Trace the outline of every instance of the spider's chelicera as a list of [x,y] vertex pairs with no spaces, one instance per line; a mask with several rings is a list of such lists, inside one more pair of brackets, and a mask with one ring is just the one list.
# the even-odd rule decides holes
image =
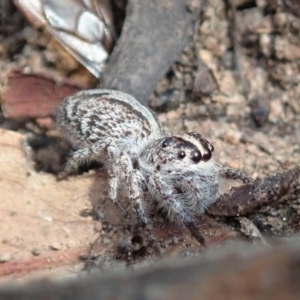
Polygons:
[[150,240],[154,240],[150,227],[149,215],[154,203],[156,207],[165,210],[170,220],[179,222],[187,227],[192,234],[201,244],[206,243],[196,223],[195,218],[203,213],[207,207],[216,202],[224,193],[222,187],[229,181],[249,182],[248,178],[240,171],[223,166],[212,159],[213,145],[199,134],[194,132],[178,135],[171,135],[161,126],[153,112],[141,104],[130,95],[111,90],[89,90],[80,92],[65,99],[59,107],[56,114],[56,122],[76,150],[69,159],[64,171],[59,175],[61,179],[75,171],[82,162],[93,160],[104,163],[109,177],[109,198],[118,205],[127,217],[126,213],[119,201],[117,195],[118,189],[125,189],[133,209],[140,223],[145,229]]

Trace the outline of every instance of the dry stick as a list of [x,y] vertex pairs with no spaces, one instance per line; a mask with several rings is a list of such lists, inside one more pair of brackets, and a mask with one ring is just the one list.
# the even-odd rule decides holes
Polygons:
[[203,1],[179,0],[167,0],[163,1],[145,0],[128,0],[126,17],[121,35],[110,57],[106,68],[103,73],[100,88],[116,89],[131,94],[143,104],[148,104],[148,98],[154,90],[158,81],[162,78],[169,68],[172,63],[178,58],[178,55],[186,46],[190,42],[193,32],[194,25],[198,18],[201,10]]

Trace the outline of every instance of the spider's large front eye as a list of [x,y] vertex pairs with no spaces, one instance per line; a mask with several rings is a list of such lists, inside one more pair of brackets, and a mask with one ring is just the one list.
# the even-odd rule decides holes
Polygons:
[[181,159],[183,159],[186,155],[187,154],[183,151],[180,151],[178,154],[178,158]]
[[203,161],[206,161],[210,160],[211,156],[212,156],[212,152],[210,151],[205,151],[203,155]]
[[172,140],[173,139],[169,137],[165,139],[162,143],[162,148],[166,148],[167,147],[171,144]]
[[202,156],[200,152],[201,151],[193,151],[191,154],[191,160],[196,163],[199,163],[202,158]]

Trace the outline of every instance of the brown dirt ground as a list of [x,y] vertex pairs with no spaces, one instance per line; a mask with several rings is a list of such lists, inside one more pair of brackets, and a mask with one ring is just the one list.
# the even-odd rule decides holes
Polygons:
[[[211,0],[205,10],[202,23],[197,26],[193,41],[171,67],[169,72],[159,83],[151,101],[161,120],[175,132],[197,131],[214,144],[216,160],[242,170],[253,178],[265,176],[279,171],[300,165],[300,80],[299,74],[300,40],[299,36],[300,22],[297,6],[291,8],[282,1],[258,1],[236,0],[237,27],[232,26],[232,14],[224,1]],[[34,207],[27,213],[25,207],[28,200],[13,202],[16,186],[7,184],[8,180],[20,181],[28,185],[26,159],[19,152],[11,160],[24,166],[10,164],[4,174],[4,184],[8,189],[7,194],[2,193],[0,211],[2,221],[7,227],[2,227],[0,239],[0,266],[6,266],[2,276],[17,277],[13,264],[20,261],[32,264],[32,258],[39,258],[41,267],[32,269],[23,267],[23,276],[34,270],[39,275],[75,274],[82,268],[77,259],[79,255],[88,256],[88,246],[99,237],[93,259],[89,258],[86,265],[96,265],[100,268],[113,268],[127,265],[129,260],[115,259],[115,245],[130,234],[124,228],[120,215],[105,197],[105,181],[103,175],[84,175],[57,184],[53,175],[31,172],[36,180],[32,193],[39,199],[43,199],[44,207]],[[29,72],[45,72],[56,78],[68,78],[77,83],[93,86],[95,79],[61,48],[47,33],[35,30],[14,11],[9,30],[3,33],[0,48],[0,83],[4,84],[7,72],[17,67]],[[248,216],[265,237],[288,237],[299,232],[300,196],[286,202],[263,208]],[[185,256],[199,251],[197,247],[187,234],[178,234],[179,238],[172,237],[172,232],[182,231],[158,218],[158,229],[166,226],[169,233],[167,238],[162,232],[160,242],[164,253]],[[44,132],[35,121],[24,122],[2,118],[1,127],[20,132],[8,137],[10,146],[23,150],[20,144],[25,133],[32,132],[39,134]],[[208,84],[209,97],[199,93],[199,71],[197,58],[201,58],[209,70],[215,82]],[[234,35],[238,40],[241,65],[241,75],[245,83],[244,87],[240,84],[239,75],[234,66],[233,39]],[[146,249],[146,254],[130,264],[133,269],[148,264],[152,259],[151,249]],[[232,218],[221,218],[229,236],[236,236],[236,221]],[[80,194],[88,193],[88,199],[76,204],[69,200]],[[6,143],[1,140],[1,160],[7,160],[9,150],[4,148]],[[71,192],[53,197],[52,190],[64,191],[69,183]],[[97,198],[99,203],[92,203],[98,215],[90,215],[91,207],[89,200]],[[59,261],[57,265],[48,265],[42,260],[49,258]],[[68,256],[70,263],[64,263],[57,253]],[[39,221],[35,224],[28,223],[33,213]],[[63,228],[67,222],[75,223],[74,228]],[[82,185],[84,190],[71,190]],[[16,218],[23,211],[24,219]],[[47,228],[44,223],[54,219]],[[104,183],[99,188],[99,176]],[[61,217],[60,223],[56,223],[57,215]],[[42,188],[47,185],[50,192]],[[90,197],[91,192],[99,196]],[[50,268],[56,271],[44,272]],[[54,133],[45,132],[49,137]],[[80,212],[87,211],[86,217]],[[5,131],[1,135],[10,134]],[[168,102],[161,105],[167,98]],[[214,224],[214,230],[219,226]],[[65,230],[63,235],[60,229]]]

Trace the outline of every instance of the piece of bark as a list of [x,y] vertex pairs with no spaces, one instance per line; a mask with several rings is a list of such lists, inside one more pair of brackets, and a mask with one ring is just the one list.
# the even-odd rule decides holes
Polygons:
[[150,0],[129,0],[127,8],[126,18],[123,27],[121,35],[110,57],[102,77],[99,87],[115,89],[131,94],[137,98],[141,103],[146,105],[148,102],[148,98],[155,88],[157,83],[167,71],[170,66],[175,60],[191,39],[195,25],[205,1],[181,0],[168,0],[164,1]]
[[248,214],[254,211],[262,206],[282,201],[282,199],[286,199],[294,193],[299,185],[300,167],[295,168],[287,171],[280,172],[274,175],[271,175],[261,179],[259,178],[253,182],[239,187],[234,187],[229,194],[224,195],[219,201],[215,203],[208,209],[208,213],[215,216],[240,216]]
[[23,74],[19,71],[15,70],[8,74],[7,81],[2,94],[1,105],[5,118],[21,118],[28,119],[26,118],[46,117],[52,115],[59,102],[67,96],[79,91],[82,88],[74,85],[69,82],[56,82],[52,79],[41,74]]
[[190,260],[171,261],[157,264],[156,266],[133,272],[117,272],[109,274],[93,273],[90,277],[64,282],[39,281],[25,286],[1,286],[0,291],[0,300],[25,300],[29,299],[60,300],[83,300],[120,299],[124,300],[141,299],[148,300],[169,299],[176,300],[186,299],[191,300],[222,299],[239,300],[262,299],[266,300],[281,299],[287,300],[300,298],[299,278],[300,274],[300,241],[298,237],[295,242],[273,247],[265,247],[261,249],[254,248],[247,245],[234,245],[234,248],[213,252],[201,258]]

